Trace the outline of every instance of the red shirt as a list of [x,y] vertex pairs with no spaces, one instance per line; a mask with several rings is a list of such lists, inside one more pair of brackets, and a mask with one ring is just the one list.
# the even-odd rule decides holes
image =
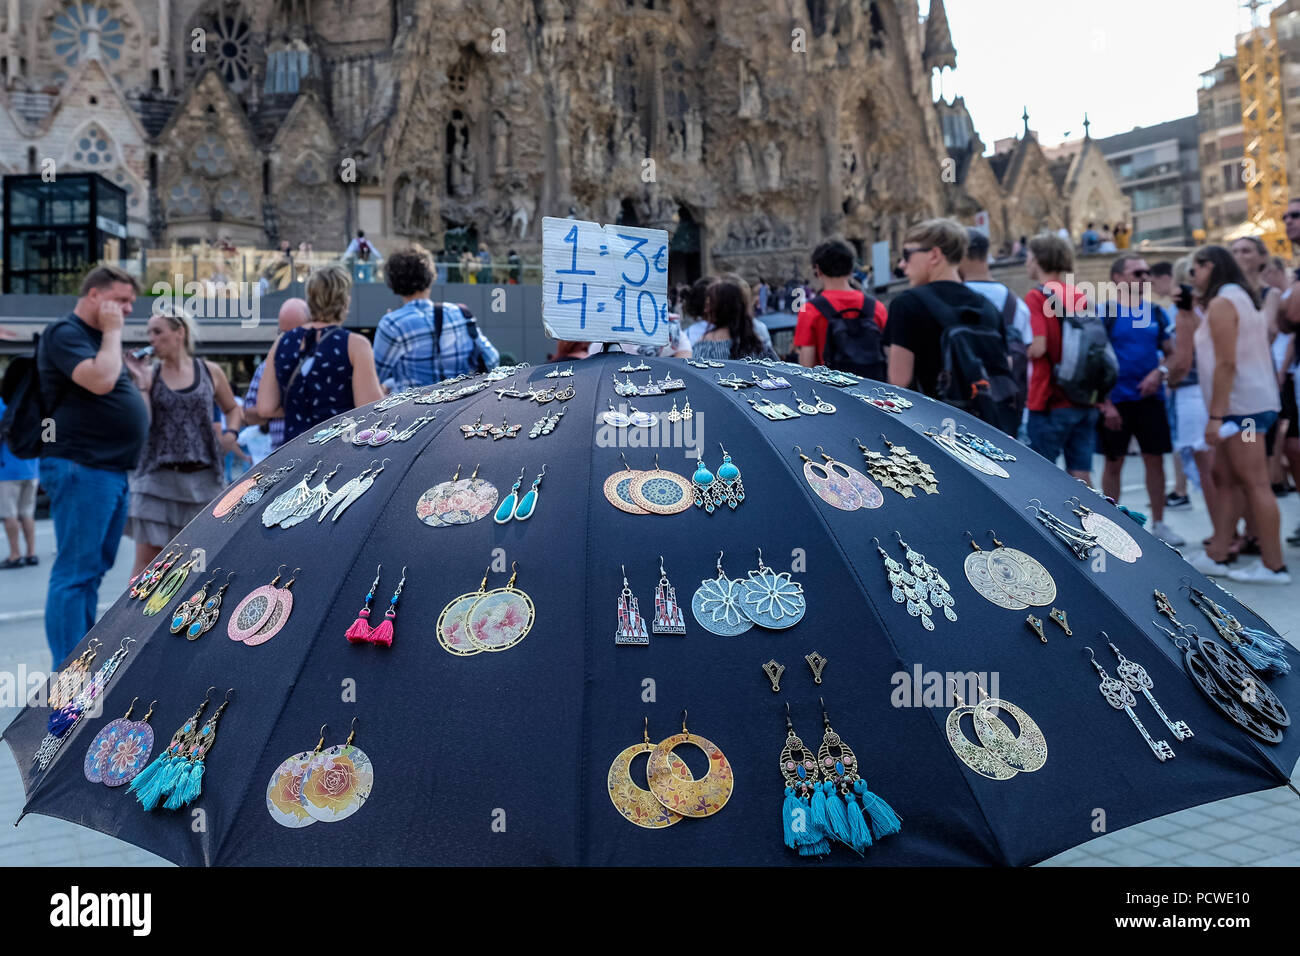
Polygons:
[[1054,366],[1060,362],[1062,349],[1061,316],[1063,307],[1067,302],[1069,309],[1081,312],[1088,308],[1086,296],[1073,286],[1052,281],[1048,292],[1056,294],[1050,299],[1041,287],[1031,289],[1024,298],[1029,310],[1032,333],[1035,338],[1042,336],[1046,338],[1046,351],[1043,357],[1031,360],[1029,388],[1026,405],[1030,411],[1047,411],[1073,404],[1055,383],[1053,377]]
[[[809,300],[802,307],[798,313],[793,341],[795,347],[811,346],[815,348],[815,365],[822,365],[828,324],[826,318]],[[849,288],[848,290],[826,290],[822,293],[836,310],[861,309],[864,303],[864,293]],[[875,299],[874,320],[882,332],[889,316],[885,304]]]

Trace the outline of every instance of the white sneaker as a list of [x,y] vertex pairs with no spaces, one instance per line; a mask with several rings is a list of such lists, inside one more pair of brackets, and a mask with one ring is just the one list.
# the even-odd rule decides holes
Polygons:
[[1228,576],[1231,570],[1226,564],[1212,560],[1204,550],[1201,550],[1186,558],[1187,562],[1195,569],[1206,576]]
[[1276,584],[1287,585],[1291,583],[1291,576],[1284,566],[1282,570],[1274,571],[1269,569],[1260,561],[1245,569],[1237,569],[1228,571],[1228,576],[1231,580],[1243,583],[1262,584]]
[[1150,533],[1174,547],[1180,547],[1185,545],[1187,542],[1165,523],[1161,521],[1153,521],[1149,528]]

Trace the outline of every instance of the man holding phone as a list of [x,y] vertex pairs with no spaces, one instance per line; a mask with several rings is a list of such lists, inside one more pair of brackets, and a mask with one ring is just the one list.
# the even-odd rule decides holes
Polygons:
[[49,494],[58,550],[51,572],[45,611],[45,628],[55,667],[59,665],[95,623],[100,581],[114,562],[126,519],[129,499],[128,471],[135,468],[149,430],[148,413],[132,373],[122,348],[122,329],[140,288],[133,276],[113,266],[99,266],[87,273],[73,312],[49,327],[38,343],[37,362],[43,402],[53,420],[51,439],[43,445],[40,472],[41,484]]

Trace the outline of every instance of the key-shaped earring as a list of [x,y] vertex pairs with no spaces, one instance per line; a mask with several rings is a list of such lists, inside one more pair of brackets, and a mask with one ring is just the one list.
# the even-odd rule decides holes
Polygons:
[[1133,709],[1137,700],[1126,684],[1109,676],[1102,665],[1095,660],[1095,655],[1090,647],[1083,648],[1090,654],[1090,661],[1102,679],[1098,689],[1109,705],[1115,709],[1124,711],[1150,747],[1157,759],[1163,762],[1174,757],[1175,753],[1166,741],[1153,739]]
[[534,513],[538,499],[538,489],[547,469],[544,463],[540,473],[533,482],[528,492],[523,495],[513,513],[514,519],[521,521],[528,520]]
[[1195,736],[1184,720],[1172,721],[1163,710],[1152,694],[1153,682],[1145,668],[1135,662],[1128,660],[1109,639],[1108,635],[1103,631],[1102,636],[1107,638],[1109,646],[1118,659],[1117,674],[1133,692],[1142,694],[1177,739],[1184,740]]

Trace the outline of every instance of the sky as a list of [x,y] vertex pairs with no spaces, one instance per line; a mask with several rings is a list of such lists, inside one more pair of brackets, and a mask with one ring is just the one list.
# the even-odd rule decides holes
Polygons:
[[[995,140],[1022,133],[1022,111],[1027,105],[1031,124],[1043,146],[1082,136],[1085,110],[1095,139],[1195,114],[1199,74],[1213,66],[1221,53],[1233,52],[1235,32],[1249,27],[1249,11],[1239,9],[1239,0],[955,0],[945,0],[958,69],[942,71],[943,96],[963,95],[977,131],[990,151]],[[919,0],[922,13],[928,12],[929,0]]]

